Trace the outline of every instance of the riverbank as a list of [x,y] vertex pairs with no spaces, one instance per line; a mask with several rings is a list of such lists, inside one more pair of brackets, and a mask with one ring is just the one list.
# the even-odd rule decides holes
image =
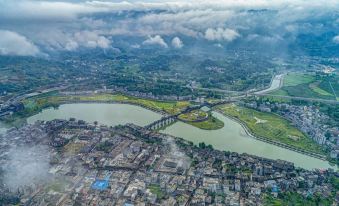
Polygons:
[[220,109],[219,108],[215,110],[224,116],[235,121],[241,125],[248,136],[255,139],[274,145],[290,150],[296,152],[316,158],[322,160],[327,160],[327,157],[324,155],[317,153],[312,152],[302,149],[296,147],[280,142],[270,139],[263,137],[253,133],[250,129],[246,124],[246,123],[237,118],[234,117],[230,115],[226,114]]
[[[64,95],[54,94],[54,95],[30,98],[22,100],[23,104],[24,102],[25,109],[12,115],[12,116],[6,119],[6,123],[12,123],[31,116],[37,114],[43,110],[51,107],[56,108],[63,104],[84,103],[90,103],[129,104],[139,106],[152,111],[160,114],[164,116],[177,114],[184,110],[192,104],[187,101],[162,101],[147,99],[140,98],[128,96],[121,94],[113,94],[69,95]],[[223,126],[220,121],[213,117],[209,117],[208,113],[198,110],[194,110],[190,116],[185,114],[182,116],[187,118],[178,119],[187,123],[202,129],[218,129]],[[199,115],[195,119],[193,114],[198,111]],[[204,118],[199,118],[201,114]],[[21,125],[16,123],[15,123],[15,125]],[[200,120],[197,123],[196,120]]]

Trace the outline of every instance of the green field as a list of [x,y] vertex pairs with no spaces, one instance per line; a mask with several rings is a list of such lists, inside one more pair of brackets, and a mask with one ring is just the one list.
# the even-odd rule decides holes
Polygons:
[[324,154],[325,152],[317,144],[307,137],[287,120],[279,116],[272,113],[260,112],[253,109],[246,108],[237,106],[233,104],[227,104],[219,107],[224,114],[229,115],[238,119],[245,123],[251,132],[257,136],[260,136],[269,139],[277,141],[302,149],[317,153]]
[[[271,94],[274,95],[290,96],[301,97],[311,98],[336,100],[335,93],[337,89],[339,90],[338,78],[335,76],[325,77],[327,76],[318,76],[309,74],[297,73],[288,73],[284,78],[283,87],[280,89],[272,92]],[[333,90],[331,86],[331,84],[333,86]]]
[[321,95],[328,96],[332,96],[334,95],[330,93],[323,89],[319,87],[320,81],[316,81],[316,82],[310,84],[309,87],[315,92]]
[[286,86],[294,86],[302,84],[310,83],[314,81],[315,79],[315,77],[311,75],[306,74],[292,73],[288,73],[288,74],[284,76],[284,80],[283,85]]

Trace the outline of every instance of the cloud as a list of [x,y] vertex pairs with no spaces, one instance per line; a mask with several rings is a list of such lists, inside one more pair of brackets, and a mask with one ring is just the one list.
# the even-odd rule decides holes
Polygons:
[[65,49],[69,51],[73,51],[77,49],[78,49],[79,46],[77,42],[73,40],[70,40],[66,43],[65,48]]
[[175,37],[173,38],[171,43],[174,48],[182,48],[184,45],[180,38],[179,37]]
[[339,35],[338,35],[334,37],[333,40],[334,43],[339,44]]
[[[316,35],[330,31],[338,30],[337,18],[336,14],[339,4],[337,0],[329,0],[324,3],[314,0],[212,0],[208,1],[198,0],[156,0],[152,1],[136,0],[117,2],[108,1],[74,0],[70,1],[46,0],[35,1],[31,0],[0,0],[0,28],[16,32],[24,36],[43,50],[69,50],[73,51],[79,48],[108,48],[117,37],[125,40],[130,37],[138,37],[145,38],[158,36],[172,38],[179,36],[189,37],[196,40],[207,39],[214,44],[220,42],[230,42],[242,36],[247,43],[252,38],[252,43],[260,40],[268,42],[280,41],[279,36],[286,42],[293,42],[300,32],[306,34],[311,33]],[[158,45],[165,47],[166,41],[158,41]],[[248,36],[254,33],[261,37]],[[87,34],[82,31],[88,31],[93,34]],[[144,41],[152,43],[152,39]]]
[[219,43],[215,43],[217,44],[214,44],[214,46],[219,48],[223,48],[223,45]]
[[[99,48],[106,49],[110,47],[111,41],[105,37],[100,35],[95,32],[91,31],[83,31],[79,32],[76,32],[74,35],[73,41],[74,41],[79,45],[84,47],[93,48]],[[77,45],[73,43],[74,47],[75,46]]]
[[204,36],[207,40],[212,41],[225,41],[230,42],[234,40],[240,36],[238,32],[234,30],[226,28],[227,29],[219,28],[215,29],[209,28],[205,31],[205,35]]
[[35,56],[39,54],[40,52],[37,46],[36,46],[25,37],[15,32],[10,31],[6,30],[0,30],[0,55],[7,55],[28,56]]
[[133,44],[129,46],[132,48],[137,49],[141,48],[140,47],[140,45],[138,44]]
[[110,40],[104,36],[99,34],[95,31],[89,31],[87,30],[83,31],[79,31],[72,34],[66,33],[58,30],[54,30],[51,35],[49,31],[48,33],[49,35],[45,35],[41,34],[38,36],[41,36],[40,41],[43,40],[43,44],[53,50],[61,50],[74,51],[82,47],[85,48],[92,48],[90,49],[98,48],[107,49],[111,47],[111,40]]
[[143,42],[144,45],[158,45],[165,48],[168,48],[168,45],[167,44],[160,35],[155,35],[154,37],[150,36],[149,35],[148,39]]
[[1,166],[4,172],[3,177],[5,186],[13,191],[14,191],[25,186],[29,186],[42,184],[51,179],[49,172],[49,165],[50,157],[49,148],[46,146],[35,146],[31,147],[27,146],[28,147],[14,147],[9,150],[8,155],[8,160],[5,164]]
[[44,21],[48,19],[49,21],[54,20],[71,20],[82,14],[89,14],[97,12],[104,12],[109,10],[103,7],[97,7],[81,2],[74,3],[57,1],[44,1],[22,0],[17,0],[14,2],[11,0],[2,0],[0,3],[1,7],[0,10],[0,14],[3,18],[14,19],[19,20],[20,19],[24,20],[31,19],[43,20]]

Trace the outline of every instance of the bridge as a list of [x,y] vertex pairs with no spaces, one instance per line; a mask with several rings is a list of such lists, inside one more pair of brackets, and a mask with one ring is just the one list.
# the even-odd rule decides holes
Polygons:
[[200,109],[205,106],[211,108],[218,105],[234,102],[237,101],[234,99],[227,99],[229,100],[225,100],[217,102],[212,103],[206,102],[202,104],[198,105],[189,106],[179,113],[174,115],[166,116],[149,124],[144,127],[146,129],[153,130],[157,130],[161,128],[165,127],[173,123],[178,120],[179,120],[178,117],[179,115],[188,113],[198,109]]
[[157,120],[145,126],[144,128],[152,130],[157,130],[166,126],[169,125],[177,120],[177,116],[179,115],[170,115],[172,116],[167,116],[163,117],[159,120]]

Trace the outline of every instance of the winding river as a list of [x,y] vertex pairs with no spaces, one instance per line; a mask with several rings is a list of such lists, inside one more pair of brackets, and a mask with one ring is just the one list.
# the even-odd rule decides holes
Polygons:
[[[334,168],[328,162],[311,157],[254,139],[248,136],[240,124],[214,111],[213,115],[223,121],[225,125],[222,129],[216,130],[203,130],[182,122],[177,122],[160,132],[184,138],[195,143],[204,142],[212,145],[215,149],[224,150],[241,153],[246,153],[273,159],[280,159],[294,162],[295,165],[306,169],[321,168]],[[27,123],[32,123],[38,120],[67,119],[72,117],[90,122],[98,121],[99,123],[113,126],[121,124],[132,123],[142,126],[144,126],[162,117],[162,115],[138,106],[123,104],[78,103],[80,104],[66,104],[62,105],[57,109],[52,108],[46,109],[39,113],[27,119]]]

